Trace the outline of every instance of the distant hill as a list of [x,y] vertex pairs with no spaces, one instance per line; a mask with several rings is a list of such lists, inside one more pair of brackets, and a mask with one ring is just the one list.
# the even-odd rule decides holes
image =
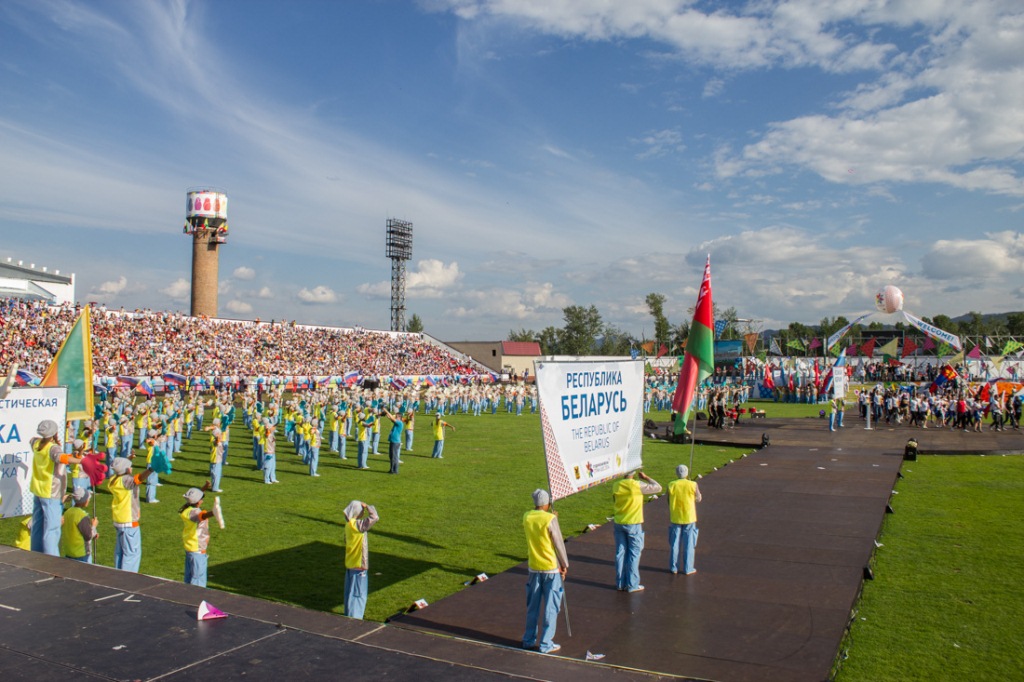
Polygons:
[[[1018,314],[1023,311],[1009,311],[1011,312],[982,314],[982,318],[984,322],[996,321],[997,320],[1006,323],[1009,314]],[[971,313],[967,313],[953,318],[950,318],[955,322],[963,322],[971,320]]]

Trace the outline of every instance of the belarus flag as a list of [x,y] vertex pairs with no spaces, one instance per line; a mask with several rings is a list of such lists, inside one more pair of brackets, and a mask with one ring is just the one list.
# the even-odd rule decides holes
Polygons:
[[672,406],[679,416],[676,420],[676,433],[681,433],[685,428],[685,422],[692,408],[697,386],[714,372],[714,329],[710,261],[710,254],[707,259],[687,342],[683,361]]

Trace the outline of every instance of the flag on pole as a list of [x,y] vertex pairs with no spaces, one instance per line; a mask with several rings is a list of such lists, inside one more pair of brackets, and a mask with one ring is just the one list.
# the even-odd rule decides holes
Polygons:
[[1023,347],[1024,347],[1024,343],[1014,340],[1008,340],[1005,344],[1000,355],[1004,356],[1010,354]]
[[876,340],[875,338],[871,338],[865,343],[861,346],[860,351],[861,355],[870,358],[873,356]]
[[41,382],[41,386],[67,386],[67,419],[92,419],[94,415],[93,377],[90,308],[85,306],[52,361]]
[[917,346],[915,342],[912,338],[906,338],[904,341],[903,350],[902,348],[901,358],[904,358],[913,353],[917,350]]
[[770,346],[770,354],[781,356],[783,354],[779,345],[777,337],[773,337]]
[[164,372],[162,375],[164,382],[169,385],[176,386],[186,386],[187,378],[181,374],[173,372]]
[[802,351],[806,349],[802,340],[798,338],[792,340],[787,343],[787,349],[790,348],[796,349]]
[[17,386],[37,386],[41,383],[41,378],[28,370],[19,369],[16,371],[14,384]]
[[685,428],[686,419],[692,407],[696,389],[698,384],[714,372],[714,348],[713,311],[710,260],[710,254],[707,259],[691,326],[686,349],[672,405],[678,416],[675,423],[675,433],[681,433]]
[[759,334],[755,332],[745,334],[744,338],[748,351],[748,353],[753,354],[755,350]]
[[970,359],[980,359],[981,353],[980,346],[976,345],[972,350],[967,353],[966,357]]
[[728,320],[716,320],[714,323],[714,338],[719,339],[726,328],[728,324]]
[[809,349],[812,350],[819,348],[822,344],[820,340],[816,337],[810,341]]
[[653,353],[655,348],[655,341],[649,341],[641,344],[642,350],[649,354]]
[[668,348],[666,344],[661,344],[656,355],[656,359],[660,359],[660,358],[668,353]]

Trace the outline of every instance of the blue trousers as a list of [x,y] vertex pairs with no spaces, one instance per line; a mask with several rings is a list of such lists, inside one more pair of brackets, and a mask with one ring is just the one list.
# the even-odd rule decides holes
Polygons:
[[618,589],[628,591],[637,589],[640,585],[639,578],[639,566],[641,553],[644,545],[644,533],[641,524],[614,524],[616,583]]
[[379,432],[375,432],[377,433],[373,433],[372,450],[372,454],[379,454],[378,450],[379,446],[380,438],[381,436]]
[[211,487],[214,492],[220,492],[220,485],[221,481],[223,464],[219,462],[210,464],[210,475]]
[[30,545],[32,551],[41,552],[53,556],[60,556],[60,543],[63,507],[61,499],[41,498],[34,496]]
[[527,607],[526,629],[523,638],[523,648],[532,648],[537,645],[539,624],[540,628],[540,637],[539,650],[545,654],[552,649],[554,644],[553,639],[556,630],[558,614],[563,600],[564,590],[561,576],[557,573],[542,573],[530,571],[526,585]]
[[153,503],[158,501],[156,497],[157,493],[157,486],[159,482],[158,474],[154,472],[147,477],[146,500],[149,503]]
[[116,535],[114,565],[116,569],[137,573],[140,567],[141,559],[141,530],[138,526],[131,528],[116,528]]
[[307,450],[309,454],[308,460],[309,474],[312,476],[316,474],[319,460],[319,449],[308,445]]
[[184,583],[202,587],[206,587],[207,583],[207,573],[208,559],[206,554],[201,552],[185,552],[184,573]]
[[357,441],[357,468],[367,468],[367,462],[369,446],[369,441],[365,440]]
[[677,573],[679,569],[678,561],[681,543],[683,552],[683,572],[687,574],[695,571],[694,562],[695,548],[698,536],[698,530],[695,523],[685,524],[675,524],[669,523],[669,568],[671,572]]
[[262,467],[264,474],[264,483],[271,483],[276,482],[276,458],[274,454],[267,454],[265,453]]
[[347,569],[345,574],[344,591],[344,607],[345,615],[357,619],[362,619],[365,611],[368,589],[368,579],[366,570],[356,569]]
[[407,451],[411,451],[413,446],[414,438],[414,431],[409,429],[405,430],[405,448]]
[[432,458],[443,458],[444,440],[435,440],[432,454]]

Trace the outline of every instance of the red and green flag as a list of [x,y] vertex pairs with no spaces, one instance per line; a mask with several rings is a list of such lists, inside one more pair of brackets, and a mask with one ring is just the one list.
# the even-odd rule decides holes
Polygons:
[[693,320],[691,325],[672,407],[678,414],[676,422],[676,433],[681,432],[692,408],[697,386],[714,372],[714,328],[710,262],[710,256],[708,256],[701,285],[699,291]]
[[40,384],[47,387],[67,386],[67,419],[93,419],[94,403],[90,308],[85,306],[48,368]]

